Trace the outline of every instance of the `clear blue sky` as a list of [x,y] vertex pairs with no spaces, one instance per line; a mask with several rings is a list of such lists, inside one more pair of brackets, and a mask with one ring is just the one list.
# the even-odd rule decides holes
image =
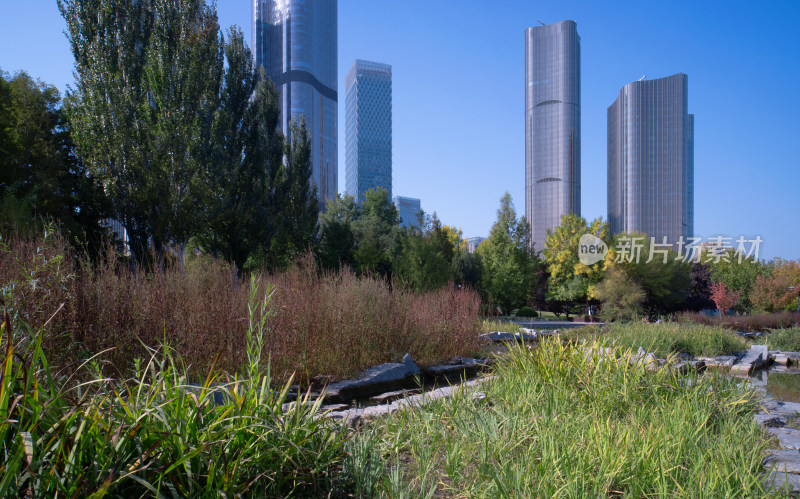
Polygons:
[[[518,210],[524,211],[524,28],[571,18],[577,22],[582,52],[582,215],[588,219],[606,216],[606,111],[623,85],[641,77],[656,78],[684,71],[689,77],[689,111],[695,114],[695,229],[698,236],[762,236],[761,257],[800,258],[800,161],[796,152],[800,139],[800,38],[796,32],[800,19],[800,2],[795,0],[756,2],[639,1],[581,2],[418,0],[396,2],[357,0],[339,0],[339,190],[344,191],[344,76],[356,57],[393,65],[393,194],[421,198],[424,211],[437,212],[444,223],[463,228],[465,236],[487,235],[503,192],[510,191]],[[0,69],[10,72],[22,69],[62,90],[72,81],[72,61],[55,0],[31,0],[4,3],[0,23]],[[221,26],[240,25],[250,40],[250,0],[218,0]]]

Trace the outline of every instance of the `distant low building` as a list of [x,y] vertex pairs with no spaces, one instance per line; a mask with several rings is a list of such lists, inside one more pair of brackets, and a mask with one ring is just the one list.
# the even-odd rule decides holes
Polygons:
[[416,198],[412,198],[400,196],[393,197],[393,201],[398,211],[401,221],[401,225],[405,228],[415,227],[420,228],[418,217],[421,211],[421,200]]
[[477,237],[472,237],[467,239],[468,245],[468,251],[473,254],[481,242],[485,240],[486,238],[479,236],[475,236]]

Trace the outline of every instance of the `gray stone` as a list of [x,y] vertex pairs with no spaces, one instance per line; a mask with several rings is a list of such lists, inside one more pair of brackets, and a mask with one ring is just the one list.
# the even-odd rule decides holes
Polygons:
[[779,354],[774,355],[773,360],[776,364],[784,365],[784,366],[789,364],[789,359],[788,355],[779,353]]
[[771,471],[775,471],[783,473],[800,473],[800,451],[794,450],[770,450],[771,455],[764,459],[764,465],[767,470]]
[[796,450],[800,449],[800,430],[797,430],[789,428],[767,428],[768,432],[777,438],[782,449],[792,449]]
[[472,394],[471,399],[476,402],[484,401],[487,397],[485,393],[481,392],[476,392]]
[[774,416],[793,417],[799,413],[800,413],[800,403],[790,402],[785,402],[774,400],[765,400],[763,406],[765,412]]
[[346,401],[366,397],[392,389],[396,389],[398,385],[421,373],[420,369],[409,354],[405,354],[402,363],[387,363],[372,367],[366,370],[356,380],[346,380],[333,383],[326,388],[324,395],[329,401],[341,400]]
[[381,403],[387,403],[391,401],[405,396],[414,394],[419,393],[419,390],[397,390],[395,391],[387,392],[376,396],[370,397],[370,401]]
[[479,336],[485,342],[497,343],[500,342],[531,342],[537,340],[538,334],[536,333],[526,333],[528,332],[515,333],[495,331],[495,332],[486,333]]
[[768,349],[766,345],[753,345],[740,361],[731,368],[731,374],[749,374],[754,368],[758,368],[764,363],[768,356]]
[[789,473],[779,473],[763,473],[763,483],[765,488],[770,491],[786,490],[790,492],[796,492],[800,491],[800,475]]
[[402,357],[402,363],[406,366],[408,374],[412,375],[416,375],[422,373],[419,367],[410,355],[411,354],[407,353]]
[[325,412],[329,411],[334,412],[342,411],[348,409],[350,406],[347,404],[330,404],[328,405],[323,405],[320,409],[320,411]]
[[[737,360],[737,356],[718,356],[714,358],[713,366],[721,367],[732,367]],[[708,361],[706,365],[709,365]]]
[[761,412],[754,415],[754,420],[758,423],[766,427],[782,427],[786,425],[787,421],[785,417],[767,413]]

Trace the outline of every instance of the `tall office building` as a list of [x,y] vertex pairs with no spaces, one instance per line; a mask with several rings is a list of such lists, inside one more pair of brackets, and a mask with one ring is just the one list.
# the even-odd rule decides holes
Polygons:
[[384,188],[392,198],[392,74],[390,65],[356,59],[345,79],[346,104],[346,190],[359,204],[363,202],[366,191],[377,188]]
[[575,21],[567,20],[558,23],[527,28],[525,34],[525,215],[530,223],[534,248],[537,252],[544,249],[547,231],[560,225],[562,216],[571,213],[580,214],[581,175],[580,92],[580,40]]
[[420,199],[398,196],[394,196],[393,201],[398,211],[399,216],[401,220],[401,226],[406,228],[415,227],[419,228],[418,216],[421,211],[421,203]]
[[676,244],[680,237],[693,237],[694,201],[694,116],[688,113],[688,77],[683,72],[665,78],[632,82],[622,87],[617,99],[608,109],[608,216],[612,233],[629,232],[641,232],[655,238],[661,244],[665,235],[669,244]]
[[312,143],[312,153],[313,179],[316,184],[321,207],[338,193],[337,110],[338,103],[337,88],[338,71],[337,64],[337,0],[253,0],[253,47],[256,64],[264,66],[267,74],[275,83],[280,97],[281,127],[288,138],[290,121],[304,114]]

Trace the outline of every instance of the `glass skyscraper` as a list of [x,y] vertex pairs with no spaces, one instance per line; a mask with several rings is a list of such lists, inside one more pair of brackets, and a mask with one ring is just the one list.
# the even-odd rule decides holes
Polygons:
[[660,245],[666,236],[668,244],[676,244],[681,236],[685,238],[693,237],[694,201],[694,116],[688,113],[688,77],[683,72],[665,78],[632,82],[622,87],[617,99],[608,109],[608,216],[612,233],[641,232],[655,238]]
[[413,227],[420,227],[418,221],[418,216],[421,210],[421,200],[416,198],[412,198],[400,196],[396,196],[392,199],[397,208],[401,222],[401,226],[406,228]]
[[525,214],[531,225],[533,245],[537,252],[544,249],[547,231],[560,225],[562,216],[571,213],[580,214],[581,175],[580,92],[580,40],[575,21],[567,20],[558,23],[527,28],[525,35]]
[[253,47],[256,64],[264,66],[267,74],[275,83],[280,96],[281,126],[285,134],[289,137],[289,122],[304,114],[310,134],[312,149],[313,179],[316,184],[321,207],[338,193],[337,110],[338,102],[337,87],[338,72],[337,63],[337,0],[253,0]]
[[385,188],[391,199],[392,189],[392,81],[391,65],[361,60],[356,60],[345,78],[346,104],[346,190],[359,204],[363,202],[366,191],[377,188]]

